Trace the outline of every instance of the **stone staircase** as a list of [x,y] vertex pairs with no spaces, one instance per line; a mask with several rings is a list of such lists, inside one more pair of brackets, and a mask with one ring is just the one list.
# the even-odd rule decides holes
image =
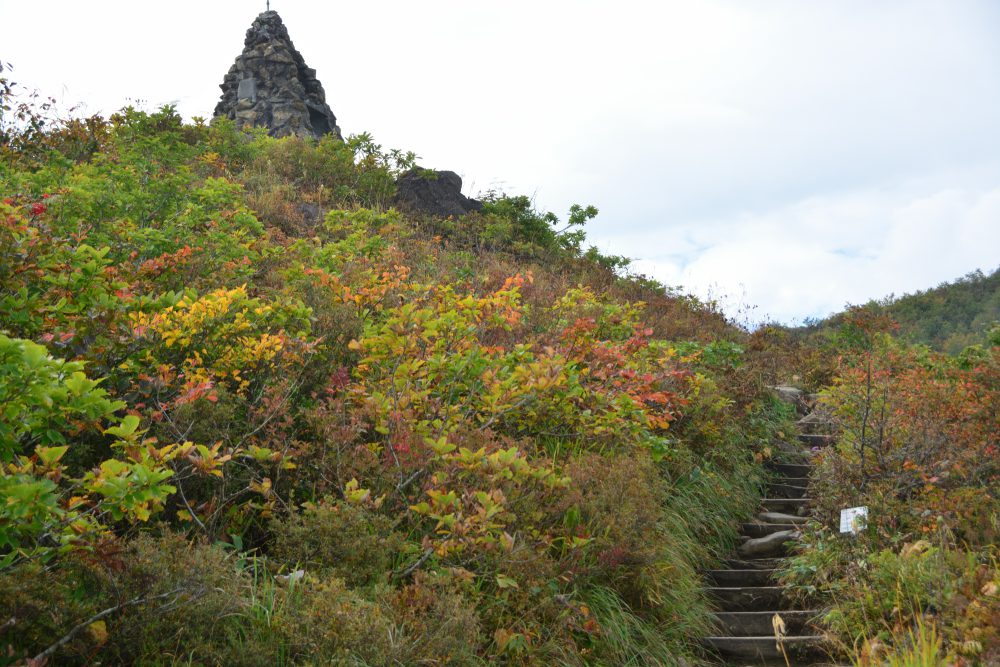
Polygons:
[[[798,445],[783,447],[782,462],[769,463],[773,476],[756,517],[743,525],[741,542],[734,557],[726,561],[724,568],[705,572],[710,597],[717,601],[716,633],[704,639],[705,646],[729,665],[786,665],[810,665],[829,664],[829,645],[812,622],[822,614],[821,610],[795,608],[774,578],[799,534],[798,529],[809,520],[809,480],[813,467],[809,462],[814,448],[831,443],[833,437],[822,432],[823,424],[809,415],[799,421]],[[775,636],[775,614],[784,622],[784,635],[779,642]]]

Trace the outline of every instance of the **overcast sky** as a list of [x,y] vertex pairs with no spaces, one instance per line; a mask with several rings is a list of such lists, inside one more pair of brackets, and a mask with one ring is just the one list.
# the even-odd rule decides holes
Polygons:
[[[594,204],[602,213],[589,227],[589,237],[602,251],[630,256],[642,272],[697,294],[721,298],[734,316],[790,322],[839,310],[846,304],[930,287],[978,268],[988,272],[1000,266],[1000,3],[993,1],[710,0],[658,1],[537,0],[308,2],[304,0],[273,0],[298,50],[316,71],[345,133],[371,132],[383,145],[416,151],[424,166],[457,171],[471,194],[494,188],[535,197],[538,206],[564,216],[571,203]],[[14,79],[70,104],[85,101],[88,112],[106,112],[140,100],[148,109],[174,102],[185,116],[211,116],[223,76],[242,49],[243,36],[265,1],[84,2],[0,0],[0,59],[15,64]]]

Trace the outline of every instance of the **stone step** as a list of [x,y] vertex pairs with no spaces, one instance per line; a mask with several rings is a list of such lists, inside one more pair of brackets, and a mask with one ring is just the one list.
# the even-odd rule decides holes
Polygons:
[[[706,637],[704,643],[725,657],[747,658],[755,660],[774,660],[784,658],[773,636],[762,636],[758,637]],[[823,636],[813,635],[801,635],[799,636],[786,636],[781,643],[789,659],[806,660],[823,656],[830,648]]]
[[797,431],[798,434],[819,435],[836,435],[838,430],[837,425],[827,422],[822,422],[804,423],[800,421],[800,425]]
[[837,422],[830,415],[815,411],[796,421],[797,432],[808,433],[832,433],[836,431],[838,427]]
[[811,447],[822,447],[830,445],[834,443],[836,439],[836,435],[826,434],[800,433],[797,436],[799,441]]
[[810,485],[810,477],[791,477],[777,476],[771,480],[773,483],[806,488]]
[[759,570],[772,570],[781,568],[787,559],[785,558],[759,558],[755,559],[728,559],[724,562],[727,568],[737,570],[746,570],[750,569]]
[[788,484],[774,483],[768,484],[768,497],[779,498],[802,498],[806,496],[807,490],[806,486],[797,486]]
[[778,512],[761,512],[756,516],[760,522],[774,524],[782,524],[801,525],[806,523],[811,519],[808,517],[789,514]]
[[778,608],[784,605],[784,588],[779,586],[745,586],[743,587],[711,587],[706,589],[709,596],[716,601],[721,611],[761,611]]
[[782,443],[775,453],[775,462],[791,464],[810,464],[814,454],[800,442],[796,440],[796,444],[786,443]]
[[750,538],[739,545],[737,549],[739,556],[749,559],[777,557],[787,555],[789,544],[799,538],[799,532],[784,525],[785,530],[774,532],[758,538]]
[[722,587],[765,586],[772,584],[772,579],[777,570],[773,569],[727,569],[723,570],[707,570],[707,575],[717,586]]
[[742,526],[741,534],[753,538],[762,538],[775,533],[789,530],[794,528],[794,524],[784,523],[744,523]]
[[796,635],[806,634],[804,630],[809,623],[820,616],[822,612],[814,610],[769,610],[767,611],[737,612],[719,612],[715,614],[717,626],[721,635],[728,636],[766,636],[773,633],[773,618],[775,614],[780,615],[785,625],[785,634]]
[[768,462],[766,467],[781,475],[789,477],[804,477],[808,478],[816,466],[810,464],[792,463]]
[[798,498],[766,498],[762,499],[762,505],[764,509],[768,511],[787,510],[795,511],[800,509],[805,509],[809,507],[811,503],[811,499],[804,497]]

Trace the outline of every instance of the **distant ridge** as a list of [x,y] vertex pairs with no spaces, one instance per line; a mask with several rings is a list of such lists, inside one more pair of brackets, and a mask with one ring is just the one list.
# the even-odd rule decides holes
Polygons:
[[[889,316],[899,324],[899,335],[917,343],[921,343],[955,355],[969,345],[981,343],[985,334],[1000,321],[1000,267],[987,275],[978,269],[952,282],[945,282],[933,288],[898,297],[891,295],[883,299],[868,302],[865,307]],[[838,325],[844,314],[837,314],[806,326],[804,330],[813,331]]]

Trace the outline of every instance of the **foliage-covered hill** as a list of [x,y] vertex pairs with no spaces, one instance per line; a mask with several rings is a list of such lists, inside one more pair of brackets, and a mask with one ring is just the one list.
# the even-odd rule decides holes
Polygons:
[[709,608],[697,571],[727,552],[764,479],[759,460],[787,413],[762,391],[767,376],[746,336],[712,308],[646,280],[619,276],[620,260],[584,249],[581,227],[597,210],[574,206],[563,233],[525,197],[491,196],[482,211],[459,220],[403,215],[389,207],[397,173],[412,166],[412,156],[380,149],[368,136],[315,142],[239,132],[229,123],[185,125],[170,108],[150,115],[129,109],[112,118],[7,127],[0,157],[0,463],[0,609],[4,664],[38,656],[64,664],[546,664],[668,664],[699,659]]
[[[987,275],[978,270],[949,283],[944,283],[934,288],[898,297],[892,296],[865,304],[866,309],[891,317],[898,325],[898,334],[911,342],[921,343],[951,354],[957,354],[967,347],[980,342],[984,336],[1000,319],[1000,268]],[[845,315],[839,314],[804,328],[809,331],[837,328],[843,324]]]
[[[575,205],[564,226],[525,197],[490,195],[481,211],[458,219],[400,213],[391,207],[397,175],[413,166],[413,155],[383,149],[366,136],[316,142],[239,132],[230,122],[184,124],[172,109],[70,121],[48,118],[45,106],[11,104],[10,85],[0,79],[0,220],[0,665],[695,665],[710,662],[699,640],[713,629],[701,571],[729,554],[768,477],[761,463],[787,448],[791,413],[764,388],[797,375],[815,390],[836,434],[836,445],[813,455],[821,473],[810,491],[818,508],[783,576],[791,594],[829,612],[823,621],[831,636],[862,665],[994,664],[1000,653],[999,499],[1000,329],[953,358],[887,335],[890,319],[871,308],[852,309],[840,322],[809,338],[775,327],[749,334],[733,326],[710,305],[622,272],[624,261],[585,248],[584,224],[598,211]],[[850,541],[836,534],[836,508],[861,504],[871,508],[870,526]]]

